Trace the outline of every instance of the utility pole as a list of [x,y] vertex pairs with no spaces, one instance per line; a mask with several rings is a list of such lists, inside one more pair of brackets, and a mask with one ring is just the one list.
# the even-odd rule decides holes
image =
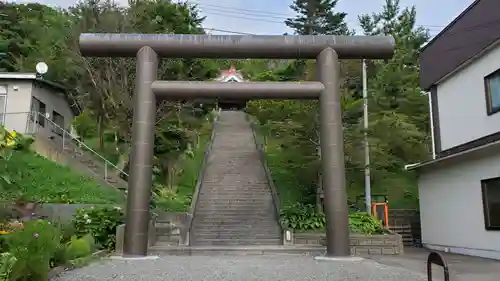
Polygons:
[[367,68],[366,61],[364,58],[362,61],[363,89],[363,93],[364,125],[364,137],[365,159],[365,198],[366,212],[371,215],[371,207],[372,203],[371,194],[371,187],[370,164],[370,154],[368,136],[368,103],[367,80]]

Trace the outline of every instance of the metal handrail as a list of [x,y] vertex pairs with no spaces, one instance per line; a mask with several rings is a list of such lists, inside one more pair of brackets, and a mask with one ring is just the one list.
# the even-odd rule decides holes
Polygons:
[[[105,165],[108,166],[108,165],[112,167],[119,172],[127,176],[128,178],[128,174],[123,171],[123,170],[119,168],[114,164],[110,162],[110,161],[100,154],[81,141],[80,141],[69,132],[51,120],[46,116],[39,112],[34,111],[30,113],[32,114],[34,113],[41,116],[47,120],[51,125],[56,127],[56,128],[60,129],[63,135],[62,137],[63,139],[63,148],[64,146],[64,134],[68,134],[71,138],[71,140],[75,141],[80,147],[84,147],[95,155],[103,160]],[[107,172],[105,169],[105,173]]]
[[[3,120],[2,125],[9,125],[5,124],[7,120],[5,119],[9,116],[20,114],[26,114],[28,118],[26,121],[26,133],[38,133],[40,129],[36,121],[36,116],[41,116],[43,119],[48,121],[51,126],[57,129],[61,130],[62,136],[62,144],[64,149],[65,136],[68,135],[72,141],[76,142],[77,145],[84,148],[88,150],[99,158],[104,162],[104,175],[107,179],[107,172],[108,166],[123,174],[128,177],[129,175],[110,161],[74,136],[69,132],[43,114],[39,112],[33,111],[27,111],[23,112],[9,112],[3,113]],[[29,129],[30,118],[33,118],[33,126],[36,126],[36,128]]]

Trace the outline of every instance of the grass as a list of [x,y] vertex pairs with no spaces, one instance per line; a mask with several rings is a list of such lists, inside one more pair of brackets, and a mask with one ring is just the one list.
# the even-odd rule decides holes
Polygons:
[[[84,143],[89,147],[107,160],[116,165],[118,161],[119,155],[113,142],[104,142],[104,146],[101,150],[99,143],[99,138],[93,138],[89,139],[85,139]],[[96,156],[101,161],[103,160]]]
[[28,200],[39,201],[43,203],[70,203],[93,204],[119,204],[124,202],[124,195],[119,191],[107,186],[103,186],[96,183],[89,177],[80,174],[65,166],[60,165],[30,151],[13,151],[9,160],[0,160],[0,175],[7,175],[9,183],[3,184],[0,193],[0,200],[12,201],[22,196]]

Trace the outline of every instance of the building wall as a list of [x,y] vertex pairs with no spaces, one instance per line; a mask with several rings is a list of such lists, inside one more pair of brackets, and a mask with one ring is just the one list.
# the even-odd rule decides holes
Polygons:
[[441,149],[445,150],[474,140],[500,131],[500,113],[487,116],[487,110],[484,77],[500,68],[500,46],[497,47],[487,52],[462,69],[458,71],[438,85],[437,92],[440,136],[441,140]]
[[46,104],[46,114],[51,121],[53,111],[55,111],[64,117],[64,128],[71,131],[71,123],[74,115],[68,103],[61,93],[52,87],[41,84],[28,79],[1,79],[0,86],[6,86],[7,90],[7,96],[6,101],[4,126],[9,130],[14,130],[21,133],[31,133],[38,132],[51,134],[53,127],[50,122],[46,121],[45,127],[35,126],[34,122],[29,122],[29,117],[31,109],[32,97],[34,97]]
[[7,100],[5,109],[5,113],[4,126],[9,130],[14,130],[23,133],[26,131],[27,127],[28,113],[30,109],[31,99],[31,93],[33,85],[32,81],[24,80],[0,80],[0,85],[7,86]]
[[500,161],[500,152],[496,154],[447,167],[429,169],[421,174],[419,180],[420,215],[421,217],[422,241],[426,247],[437,250],[447,251],[469,255],[500,259],[500,231],[485,231],[481,186],[481,180],[500,176],[500,170],[497,165]]
[[[68,103],[61,92],[49,87],[34,82],[32,96],[42,102],[46,104],[46,111],[49,120],[52,120],[53,111],[55,111],[64,117],[64,129],[69,132],[71,129],[71,123],[74,117],[74,115]],[[43,133],[50,134],[55,127],[51,122],[46,121],[45,127],[38,130]]]

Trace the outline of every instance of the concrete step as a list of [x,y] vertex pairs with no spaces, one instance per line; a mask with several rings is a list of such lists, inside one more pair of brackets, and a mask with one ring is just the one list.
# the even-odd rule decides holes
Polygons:
[[195,237],[191,242],[192,245],[250,245],[281,245],[281,239],[277,238],[238,238],[226,237],[228,238],[221,238],[209,237],[205,239],[201,237]]
[[176,244],[178,245],[180,240],[181,240],[180,236],[172,236],[158,235],[157,237],[157,241],[160,242],[167,242],[171,243]]
[[241,209],[252,210],[258,211],[253,208],[270,208],[274,206],[273,202],[264,201],[258,202],[232,202],[210,199],[202,198],[198,198],[200,205],[198,206],[214,207],[218,207],[222,209],[227,209],[232,207],[238,209],[243,210]]
[[221,202],[227,201],[230,202],[260,202],[268,200],[272,200],[270,197],[270,191],[264,192],[258,192],[254,193],[250,192],[241,192],[239,196],[238,193],[228,193],[221,191],[216,192],[206,193],[199,193],[199,198],[209,199],[214,201],[217,200]]
[[258,246],[245,245],[241,246],[173,246],[162,243],[158,243],[148,249],[151,254],[166,255],[199,255],[204,256],[227,255],[308,255],[313,256],[320,255],[324,255],[326,250],[325,247],[319,246],[282,246],[278,245]]
[[218,208],[216,209],[199,209],[195,214],[196,220],[203,219],[216,219],[221,221],[235,219],[245,220],[248,221],[253,219],[259,221],[263,219],[263,218],[272,217],[272,210],[265,212],[261,211],[257,212],[253,212],[252,210],[230,210]]
[[222,231],[220,230],[212,231],[209,229],[195,229],[196,233],[196,238],[219,238],[230,239],[234,238],[236,239],[240,238],[265,239],[280,239],[282,235],[276,234],[274,230],[256,232],[258,231],[250,232],[247,230],[241,229],[243,230],[230,230]]
[[276,222],[269,220],[258,223],[253,222],[249,223],[245,221],[241,221],[237,222],[236,220],[229,222],[221,222],[213,220],[214,221],[204,220],[198,220],[193,222],[196,224],[193,227],[193,229],[206,229],[215,227],[226,230],[243,230],[264,229],[266,230],[271,229],[279,231],[280,227]]
[[199,206],[218,207],[222,209],[227,209],[233,207],[233,208],[255,210],[252,208],[257,207],[261,208],[264,207],[271,207],[275,204],[267,198],[260,201],[254,201],[246,200],[248,201],[243,201],[216,199],[199,197],[198,199],[200,204]]

